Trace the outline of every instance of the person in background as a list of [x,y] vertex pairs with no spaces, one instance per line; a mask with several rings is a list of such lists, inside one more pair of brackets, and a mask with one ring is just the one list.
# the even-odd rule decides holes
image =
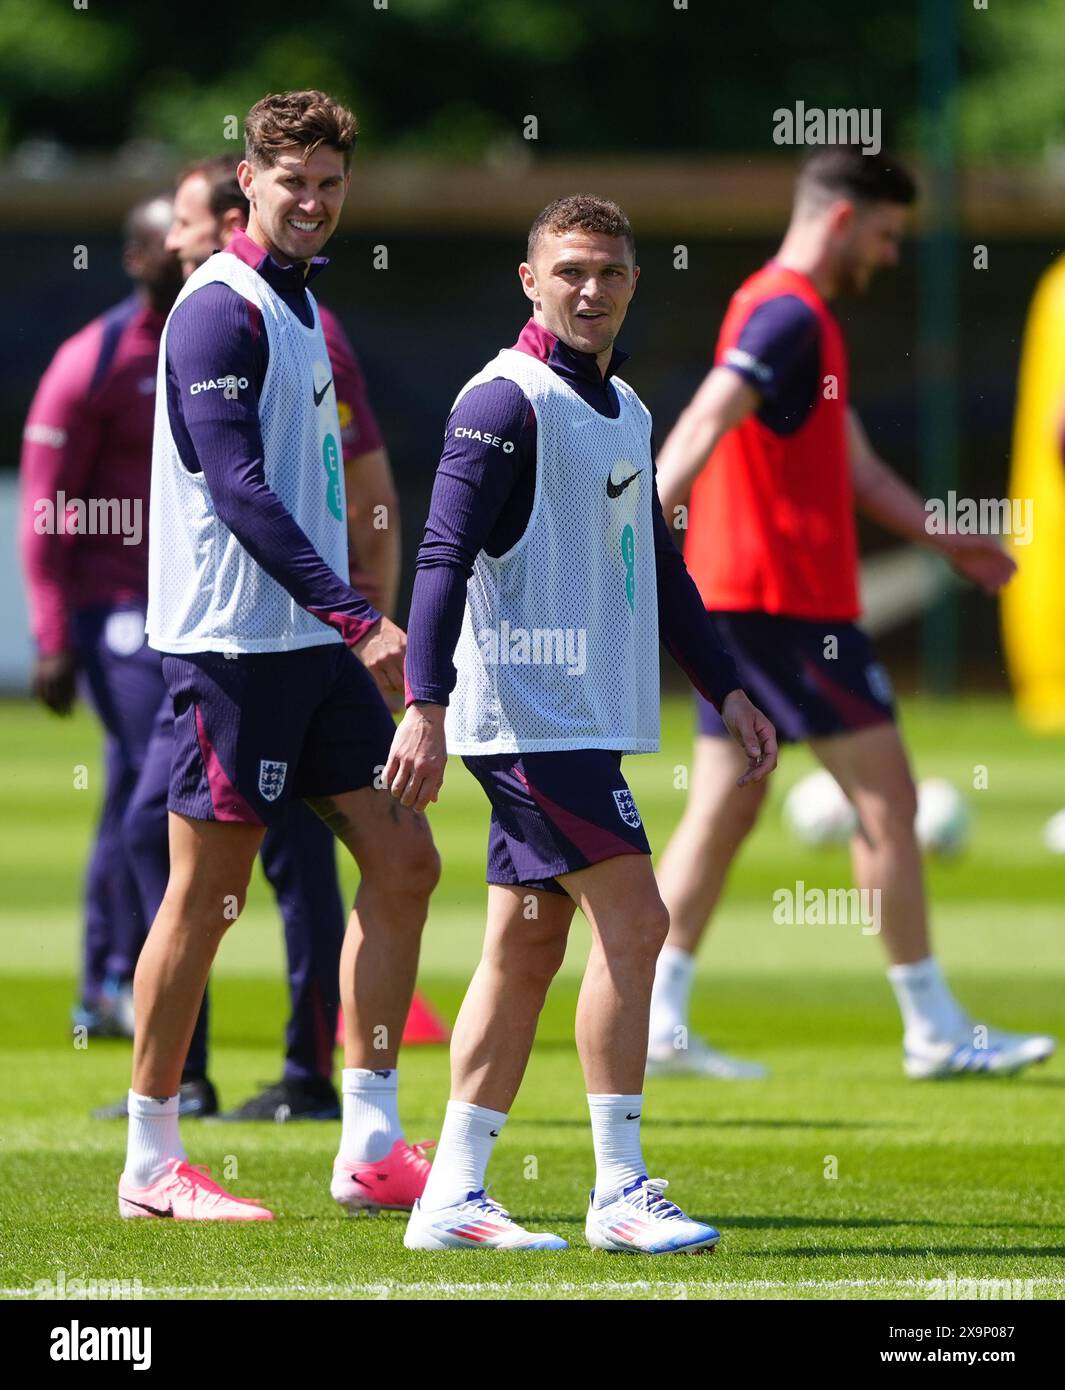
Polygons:
[[[928,534],[925,502],[876,453],[850,400],[847,347],[831,302],[861,295],[879,270],[894,266],[916,185],[888,154],[866,155],[857,146],[818,147],[801,167],[790,224],[777,255],[738,288],[722,325],[713,366],[663,445],[659,459],[660,492],[666,516],[676,522],[691,496],[684,554],[722,642],[734,653],[744,686],[759,698],[785,743],[806,743],[847,795],[859,818],[851,857],[856,885],[880,904],[887,972],[902,1019],[904,1072],[912,1079],[1018,1071],[1053,1054],[1053,1038],[991,1028],[971,1017],[956,998],[933,950],[920,851],[913,828],[917,797],[887,675],[860,626],[855,509],[898,536],[939,550],[959,575],[993,596],[1009,581],[1015,566],[993,535]],[[698,733],[687,809],[663,856],[660,876],[671,929],[658,961],[651,1011],[648,1074],[685,1073],[724,1078],[758,1077],[765,1069],[724,1055],[689,1032],[689,1002],[698,948],[738,850],[758,819],[766,787],[735,785],[741,764],[716,711],[697,697]]]
[[55,714],[69,715],[78,692],[92,707],[104,728],[104,793],[85,884],[85,922],[80,994],[73,1021],[95,1036],[133,1033],[131,980],[146,924],[122,837],[123,820],[145,759],[154,717],[164,693],[160,659],[144,640],[147,582],[147,507],[158,350],[163,323],[182,283],[180,264],[166,243],[174,212],[169,197],[155,197],[132,208],[124,226],[123,267],[135,286],[131,294],[62,343],[42,377],[29,410],[22,444],[20,546],[36,652],[32,676],[33,695]]

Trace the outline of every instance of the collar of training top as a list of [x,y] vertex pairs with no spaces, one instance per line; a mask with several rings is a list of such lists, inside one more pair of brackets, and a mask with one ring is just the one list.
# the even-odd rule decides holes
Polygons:
[[[279,265],[269,253],[250,238],[244,229],[239,228],[234,231],[225,252],[235,255],[262,275],[267,282],[280,291],[290,291],[302,289],[328,265],[329,257],[315,256],[308,262],[296,262],[286,267]],[[302,268],[309,265],[305,275]]]
[[530,318],[514,345],[514,350],[524,352],[535,357],[556,369],[560,368],[576,377],[603,384],[628,360],[628,354],[615,347],[605,374],[601,377],[595,353],[582,352],[572,348],[541,324]]

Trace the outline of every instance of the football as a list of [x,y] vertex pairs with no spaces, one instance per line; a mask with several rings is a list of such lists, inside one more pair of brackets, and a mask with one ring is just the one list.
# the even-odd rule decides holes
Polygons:
[[1043,829],[1043,838],[1045,846],[1054,854],[1065,854],[1065,808],[1054,814],[1046,823]]
[[794,836],[805,846],[819,847],[846,843],[857,828],[857,817],[853,807],[828,770],[820,769],[803,778],[790,789],[784,801],[784,818]]
[[943,778],[928,778],[918,784],[918,807],[915,822],[917,838],[923,849],[930,853],[945,857],[955,856],[964,850],[968,842],[971,819],[967,805],[956,788]]

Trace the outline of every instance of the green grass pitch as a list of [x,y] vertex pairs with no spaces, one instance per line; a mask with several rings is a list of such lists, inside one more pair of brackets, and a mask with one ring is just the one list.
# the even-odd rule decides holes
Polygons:
[[[769,1081],[731,1084],[676,1078],[649,1081],[644,1136],[650,1172],[670,1178],[670,1195],[724,1232],[717,1254],[692,1259],[608,1256],[583,1245],[583,1213],[592,1176],[590,1136],[571,1026],[588,928],[578,917],[567,962],[550,996],[526,1080],[489,1172],[495,1193],[518,1217],[570,1239],[567,1253],[406,1253],[402,1218],[346,1219],[327,1193],[337,1125],[237,1126],[187,1123],[184,1133],[192,1160],[238,1173],[229,1184],[238,1194],[268,1198],[280,1220],[246,1229],[118,1220],[114,1184],[123,1159],[124,1125],[90,1121],[89,1108],[119,1096],[128,1084],[128,1046],[104,1040],[76,1050],[69,1021],[79,924],[77,897],[100,780],[100,737],[86,713],[61,723],[21,702],[0,706],[5,761],[1,792],[3,1026],[0,1030],[0,1284],[10,1298],[44,1280],[140,1280],[145,1297],[928,1298],[931,1279],[1029,1279],[1036,1299],[1065,1295],[1065,1171],[1061,1162],[1065,1073],[1060,1057],[1020,1078],[913,1084],[902,1079],[897,1017],[877,941],[855,927],[773,924],[773,888],[849,884],[845,853],[801,854],[780,825],[782,791],[811,766],[806,751],[787,751],[760,830],[745,849],[700,966],[693,1023],[722,1047],[769,1063]],[[1065,803],[1061,744],[1024,734],[1003,699],[907,705],[903,717],[919,775],[945,775],[966,791],[976,817],[970,851],[959,863],[929,865],[937,950],[973,1017],[1009,1027],[1065,1032],[1065,863],[1042,848],[1041,824]],[[280,928],[262,879],[223,945],[215,977],[212,1073],[226,1105],[278,1074],[285,1007]],[[482,925],[487,804],[456,761],[432,818],[445,869],[427,927],[420,985],[452,1017],[476,958]],[[667,702],[662,753],[625,763],[654,846],[660,851],[683,805],[674,770],[689,761],[691,717],[686,701]],[[409,1138],[435,1135],[447,1093],[446,1049],[411,1048],[402,1059],[401,1107]],[[971,791],[975,766],[987,767],[987,790]],[[88,769],[88,790],[75,790],[76,766]]]

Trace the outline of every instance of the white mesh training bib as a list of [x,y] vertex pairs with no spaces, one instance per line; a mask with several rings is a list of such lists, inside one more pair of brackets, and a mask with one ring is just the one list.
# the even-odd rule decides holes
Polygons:
[[[299,606],[283,587],[262,569],[218,516],[202,473],[190,473],[182,462],[172,434],[167,407],[166,356],[168,320],[160,347],[153,448],[149,527],[149,593],[147,628],[151,647],[168,652],[227,651],[237,653],[282,651],[342,641],[341,635]],[[195,271],[183,287],[174,307],[207,283],[223,282],[260,309],[268,341],[268,364],[259,402],[266,485],[276,493],[328,565],[345,581],[348,573],[345,493],[336,398],[327,349],[312,296],[313,327],[305,327],[263,277],[233,254],[217,253]],[[231,378],[193,383],[193,390],[245,390],[248,383]]]
[[475,384],[502,377],[517,383],[530,402],[537,419],[537,473],[531,514],[524,536],[500,558],[479,553],[468,585],[463,628],[454,658],[458,676],[445,721],[448,752],[467,755],[594,748],[636,753],[657,751],[660,737],[657,593],[652,525],[651,417],[632,389],[616,377],[611,378],[620,401],[619,418],[610,421],[593,409],[547,365],[517,350],[505,349],[463,388],[458,400]]

